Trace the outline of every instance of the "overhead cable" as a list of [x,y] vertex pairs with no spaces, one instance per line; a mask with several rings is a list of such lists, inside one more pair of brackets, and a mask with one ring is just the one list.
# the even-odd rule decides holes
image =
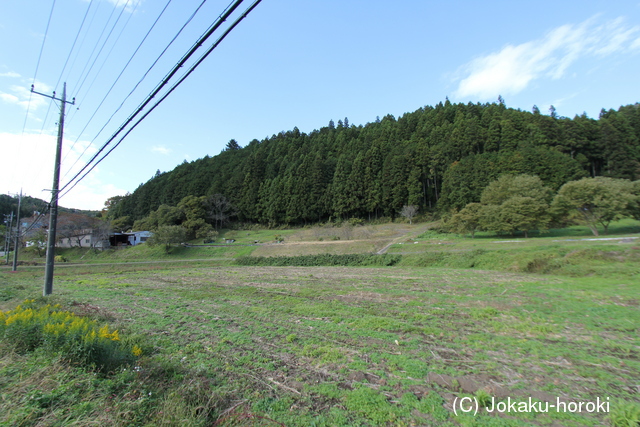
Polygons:
[[[53,0],[52,5],[47,23],[43,40],[39,54],[33,79],[33,84],[35,84],[39,68],[40,63],[42,56],[46,40],[53,13],[55,6],[56,0]],[[22,133],[24,134],[29,113],[30,104],[31,104],[32,95],[30,92],[29,99],[25,119],[23,126],[23,130]]]
[[[97,161],[91,167],[83,176],[76,180],[76,178],[82,171],[60,190],[65,190],[73,181],[73,185],[60,196],[61,197],[68,193],[72,189],[83,179],[123,141],[137,125],[141,122],[183,82],[206,58],[226,37],[262,0],[256,0],[250,7],[246,9],[241,16],[236,19],[218,39],[200,58],[197,62],[193,64],[190,68],[170,89],[163,97],[159,100],[140,118],[133,124],[114,146]],[[141,111],[138,109],[131,119]],[[103,149],[107,146],[104,144]],[[237,4],[241,3],[238,0]],[[143,104],[146,105],[148,101]],[[116,135],[121,131],[119,130]]]
[[[111,93],[113,89],[126,70],[137,53],[166,10],[171,2],[173,0],[168,0],[168,1],[150,28],[129,59],[104,96],[102,100],[96,108],[88,121],[83,128],[79,134],[77,139],[72,145],[69,152],[70,152],[78,141],[101,107],[107,98]],[[91,86],[93,86],[93,81],[92,83],[88,91],[90,90]],[[136,5],[140,3],[136,3]]]
[[163,56],[172,44],[191,21],[195,16],[207,0],[203,0],[196,10],[194,12],[160,54],[138,82],[124,99],[119,106],[114,112],[111,116],[92,140],[93,141],[97,138],[104,129],[113,118],[117,112],[121,109],[126,101],[133,93]]
[[[89,120],[89,121],[85,126],[71,146],[69,150],[62,161],[64,164],[64,161],[68,155],[73,149],[79,140],[82,134],[107,98],[110,94],[116,84],[147,37],[157,21],[164,12],[164,11],[168,5],[172,0],[169,1],[147,34],[140,43],[138,47],[120,73],[107,92]],[[134,8],[120,32],[109,52],[105,57],[103,62],[86,92],[89,93],[101,71],[118,42],[129,22],[132,16],[140,2],[136,2]],[[69,170],[65,175],[69,173]]]
[[[72,171],[74,166],[80,161],[91,145],[98,137],[111,121],[116,114],[121,109],[124,104],[147,76],[149,73],[162,57],[169,48],[195,16],[205,3],[208,0],[203,0],[193,13],[167,45],[149,68],[140,79],[129,93],[120,104],[120,105],[113,113],[102,127],[85,148],[64,176],[65,177]],[[78,136],[74,144],[79,141],[85,129],[83,129]],[[95,155],[87,164],[91,163],[95,158]],[[230,7],[228,5],[225,11]],[[82,171],[78,172],[82,174]]]
[[188,60],[197,50],[226,20],[244,0],[236,0],[227,10],[224,14],[220,16],[205,34],[201,37],[165,77],[162,81],[136,110],[102,146],[79,172],[66,184],[60,190],[61,192],[80,176],[100,155],[106,148],[135,118],[168,83],[171,78],[180,70]]
[[91,0],[88,6],[82,21],[75,38],[68,55],[55,87],[58,87],[68,63],[76,44],[85,22],[89,12],[93,3],[93,0]]
[[[123,12],[126,6],[130,0],[127,0],[127,2],[116,19],[109,33],[102,44],[98,53],[92,61],[93,56],[100,43],[101,39],[105,32],[114,13],[118,6],[116,2],[112,10],[92,51],[80,75],[77,83],[73,86],[76,91],[76,98],[84,82],[89,74],[101,52],[113,31]],[[91,62],[91,66],[88,72],[85,75],[85,71],[89,65]]]
[[[68,174],[91,146],[91,145],[98,137],[110,122],[118,111],[122,108],[127,99],[130,97],[159,61],[173,43],[186,27],[189,24],[199,11],[207,0],[203,0],[193,13],[156,59],[136,84],[114,112],[86,147],[67,172],[64,176],[65,178]],[[78,142],[87,126],[85,128],[78,136],[74,144]]]
[[84,99],[88,93],[90,93],[93,86],[95,82],[108,60],[125,30],[128,25],[140,2],[136,2],[136,4],[131,12],[128,17],[126,21],[120,30],[120,31],[109,51],[104,58],[100,67],[94,76],[89,86],[86,91],[85,96],[81,96],[81,99]]

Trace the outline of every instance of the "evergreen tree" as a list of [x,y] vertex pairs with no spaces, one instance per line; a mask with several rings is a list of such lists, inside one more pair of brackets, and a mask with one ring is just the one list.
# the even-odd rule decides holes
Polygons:
[[237,218],[242,221],[276,224],[316,221],[334,216],[367,218],[396,215],[404,205],[415,204],[424,209],[437,209],[443,214],[453,209],[459,211],[470,203],[479,202],[483,188],[504,174],[536,174],[550,189],[557,190],[565,183],[588,175],[635,179],[640,175],[640,108],[637,104],[622,107],[618,110],[603,110],[598,121],[583,115],[573,118],[555,117],[507,108],[501,97],[498,103],[480,104],[454,104],[447,100],[432,107],[427,106],[396,118],[390,114],[364,126],[352,126],[346,117],[337,130],[334,123],[306,134],[297,129],[281,132],[242,147],[233,139],[219,155],[190,162],[184,162],[172,171],[160,174],[140,185],[136,191],[113,201],[113,205],[105,209],[103,216],[129,224],[149,216],[163,205],[175,207],[187,196],[201,197],[216,194],[222,195],[237,208]]

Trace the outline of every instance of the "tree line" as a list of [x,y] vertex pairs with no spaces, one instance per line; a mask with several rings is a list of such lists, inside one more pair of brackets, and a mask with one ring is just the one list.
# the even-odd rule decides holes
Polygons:
[[[130,194],[107,200],[106,216],[129,226],[148,217],[162,206],[176,207],[188,196],[199,198],[224,197],[233,208],[233,220],[272,225],[288,224],[295,225],[335,219],[397,217],[405,206],[415,206],[422,212],[447,213],[464,209],[471,203],[481,203],[483,189],[503,175],[535,175],[554,193],[568,182],[588,177],[605,177],[632,180],[640,178],[640,104],[628,105],[615,110],[602,110],[597,120],[584,114],[570,118],[558,116],[552,107],[549,115],[541,114],[536,106],[531,112],[508,108],[501,99],[498,103],[475,104],[455,104],[448,101],[434,106],[427,106],[397,118],[390,115],[361,126],[350,125],[347,118],[308,133],[301,132],[296,128],[259,140],[255,139],[243,148],[233,139],[220,154],[181,164],[171,171],[157,174]],[[213,220],[204,217],[206,222],[213,226]]]
[[560,227],[577,222],[588,226],[595,236],[599,235],[598,227],[602,227],[606,234],[610,222],[628,217],[640,220],[640,181],[634,181],[604,177],[584,178],[564,184],[557,193],[545,185],[539,177],[527,175],[504,175],[492,182],[482,191],[479,203],[471,202],[459,211],[455,210],[443,218],[444,229],[461,234],[470,234],[473,238],[476,231],[490,231],[502,234],[514,234],[522,231],[525,237],[533,230],[544,232],[553,224]]

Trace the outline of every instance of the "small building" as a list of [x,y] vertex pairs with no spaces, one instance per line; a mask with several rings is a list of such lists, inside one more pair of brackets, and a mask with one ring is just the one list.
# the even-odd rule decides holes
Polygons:
[[73,235],[66,234],[66,236],[58,238],[56,245],[58,247],[67,248],[76,247],[99,248],[109,248],[109,241],[105,239],[102,239],[90,230],[78,230],[77,234]]
[[109,240],[111,246],[134,246],[147,241],[152,234],[150,231],[135,231],[137,232],[121,233],[114,233],[110,235]]

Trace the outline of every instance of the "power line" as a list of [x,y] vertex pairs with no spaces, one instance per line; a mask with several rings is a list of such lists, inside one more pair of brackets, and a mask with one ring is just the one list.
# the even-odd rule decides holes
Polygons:
[[207,0],[203,0],[200,4],[181,28],[167,45],[149,68],[140,79],[129,93],[124,99],[120,105],[111,116],[93,139],[92,141],[96,139],[115,115],[122,107],[126,101],[133,93],[144,79],[146,78],[149,73],[162,57],[177,38],[191,21],[195,16]]
[[196,43],[192,47],[165,77],[162,81],[136,110],[102,146],[83,168],[66,184],[62,187],[60,191],[64,190],[84,172],[89,167],[91,163],[95,161],[106,148],[135,118],[168,83],[171,78],[177,73],[197,50],[220,26],[235,10],[241,4],[243,0],[236,0],[227,10],[224,14],[219,17],[204,35],[200,37]]
[[[74,68],[76,62],[83,47],[89,33],[89,29],[92,28],[95,18],[100,7],[100,2],[98,2],[95,8],[92,16],[88,26],[86,27],[89,28],[85,32],[79,47],[76,52],[75,56],[71,65],[70,70],[67,74],[67,81],[69,76],[69,75]],[[86,64],[85,67],[86,70]],[[84,73],[84,68],[83,71]]]
[[[36,65],[32,84],[35,84],[43,52],[47,37],[55,6],[56,0],[53,0],[47,23],[43,40]],[[24,135],[29,115],[30,107],[32,99],[32,93],[30,93],[26,111],[24,123],[23,124],[22,135]]]
[[58,86],[63,76],[65,70],[73,51],[75,46],[83,27],[90,10],[93,3],[93,0],[91,0],[88,6],[82,21],[75,38],[68,55],[55,87],[59,87]]
[[[172,0],[168,0],[168,1],[154,22],[125,65],[117,77],[88,121],[84,127],[80,132],[77,139],[72,145],[69,152],[71,151],[95,116],[105,101],[112,91],[115,86],[134,58],[164,13],[170,4]],[[92,84],[88,91],[93,86],[93,82]],[[140,3],[136,3],[136,6]]]
[[[89,121],[85,126],[71,146],[64,157],[62,161],[64,161],[68,155],[73,149],[79,140],[82,134],[102,105],[113,89],[113,88],[126,69],[129,64],[133,58],[133,55],[131,58],[114,82],[91,117]],[[100,68],[94,77],[87,91],[89,93],[95,82],[97,78],[100,74],[109,57],[113,51],[128,24],[136,9],[140,2],[136,2],[136,4],[134,8],[123,27],[121,29],[119,34],[111,48],[109,52],[106,56]],[[137,51],[140,47],[144,39],[143,40],[136,50]],[[66,176],[67,172],[64,176]],[[70,122],[71,120],[67,121]],[[134,54],[135,57],[135,51]]]
[[[85,76],[85,71],[91,60],[107,28],[112,17],[118,6],[119,5],[115,4],[110,14],[94,47],[79,77],[78,82],[74,86],[78,88],[76,92],[76,96],[78,94],[81,87],[80,80],[84,81],[89,73],[90,71]],[[95,63],[99,55],[107,41],[109,37],[108,35],[99,51],[99,52],[96,56],[91,66],[92,68]],[[121,15],[122,11],[116,20],[109,34],[111,34]],[[129,0],[127,0],[128,5]],[[124,12],[124,6],[123,9]]]
[[94,60],[81,83],[76,92],[79,95],[83,85],[90,74],[97,61],[99,57],[116,27],[130,0],[127,0],[126,4],[122,8],[110,31],[100,49]]
[[[56,82],[56,87],[58,85],[73,51],[73,50],[90,9],[93,2],[93,0],[91,0],[77,34],[64,65],[57,83]],[[54,98],[51,99],[48,105],[47,111],[45,115],[40,133],[41,137],[44,133],[44,130],[46,126],[48,117],[51,109],[51,106],[55,98],[55,90],[54,93]],[[48,31],[49,25],[51,21],[51,16],[53,12],[53,5],[47,26],[45,34],[45,41],[46,39],[46,34]],[[37,73],[40,61],[40,58],[38,60],[38,65],[36,68],[36,75]],[[32,87],[32,89],[35,84],[36,77],[34,76]],[[33,95],[33,91],[31,91],[29,101],[29,103]],[[44,49],[44,39],[42,47]],[[41,48],[40,56],[42,55],[42,50]],[[53,2],[55,6],[55,0]],[[25,126],[26,124],[26,118],[25,120]],[[40,168],[36,169],[40,171]],[[23,131],[24,134],[24,128]]]
[[[62,197],[70,191],[83,179],[123,141],[137,125],[141,122],[181,84],[206,58],[226,37],[262,0],[257,0],[249,7],[245,11],[218,39],[183,76],[180,80],[178,80],[162,98],[158,101],[139,119],[134,123],[113,147],[104,155],[83,175],[67,190],[59,197]],[[68,183],[60,191],[65,190],[89,165],[96,157],[95,155],[90,162]],[[115,138],[113,136],[101,149],[98,154]],[[127,125],[133,117],[141,111],[139,108],[130,119],[123,126]],[[148,102],[145,102],[141,108],[144,108]],[[115,135],[122,131],[122,126]],[[235,3],[239,4],[243,0],[241,0]]]
[[[122,27],[116,39],[112,45],[109,51],[105,57],[97,72],[95,74],[91,83],[85,92],[85,96],[90,92],[95,82],[100,75],[111,54],[117,45],[121,37],[128,25],[140,2],[136,2],[136,3],[132,11],[129,15],[125,23]],[[78,95],[80,92],[78,90]]]
[[[94,137],[89,145],[87,146],[69,169],[65,176],[72,170],[75,165],[84,155],[93,141],[95,141],[102,132],[111,121],[115,115],[120,111],[124,104],[130,97],[159,61],[173,43],[195,16],[206,2],[208,0],[203,0],[200,4],[160,54],[140,79],[131,90],[118,107]],[[74,143],[77,143],[86,128],[86,126],[79,135]]]
[[[39,54],[34,74],[33,83],[31,84],[35,84],[42,56],[48,33],[49,28],[52,18],[53,13],[55,6],[56,0],[53,0],[52,5],[47,23],[43,40]],[[28,117],[31,100],[32,95],[30,94],[25,120],[23,127],[23,135],[26,128],[27,119]]]

